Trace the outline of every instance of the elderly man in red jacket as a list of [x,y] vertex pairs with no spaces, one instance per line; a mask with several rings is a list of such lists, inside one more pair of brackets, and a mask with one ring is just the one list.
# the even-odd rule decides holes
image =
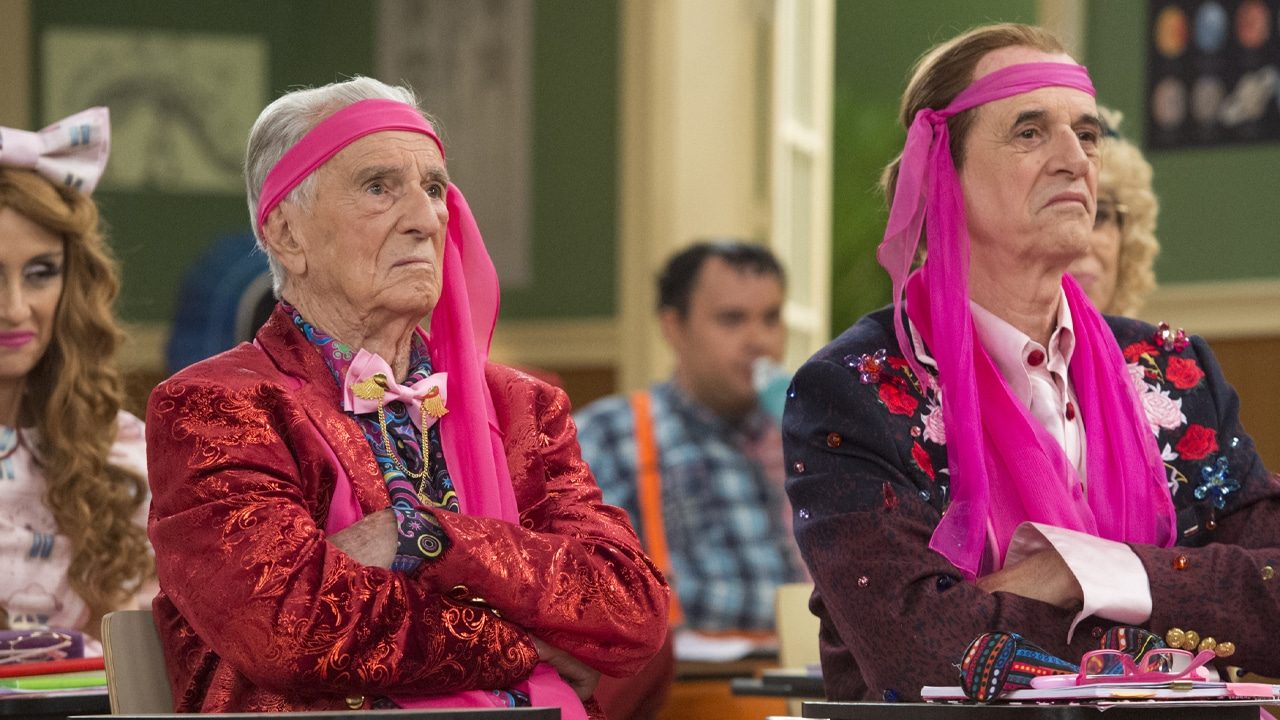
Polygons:
[[154,606],[178,711],[246,711],[395,707],[558,706],[566,718],[603,717],[590,695],[600,674],[633,673],[655,653],[665,634],[668,591],[620,509],[606,505],[579,451],[564,392],[486,360],[499,301],[496,276],[464,197],[449,182],[442,145],[409,90],[360,79],[287,94],[266,108],[252,129],[245,167],[254,229],[271,263],[280,304],[254,341],[190,367],[156,388],[147,413],[152,502],[150,529],[162,591]]

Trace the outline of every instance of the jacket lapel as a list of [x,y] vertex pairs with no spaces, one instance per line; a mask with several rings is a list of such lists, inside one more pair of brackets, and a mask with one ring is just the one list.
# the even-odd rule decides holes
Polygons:
[[386,508],[390,503],[384,479],[378,470],[375,457],[357,423],[341,409],[341,393],[327,365],[317,350],[294,324],[290,314],[278,303],[271,316],[257,334],[255,342],[273,361],[294,389],[295,396],[319,437],[332,451],[340,466],[339,483],[344,474],[349,481],[360,508],[367,514]]

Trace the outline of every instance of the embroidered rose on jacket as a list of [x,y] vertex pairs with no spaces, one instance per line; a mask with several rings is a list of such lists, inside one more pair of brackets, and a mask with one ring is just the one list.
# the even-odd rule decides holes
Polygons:
[[1215,430],[1202,425],[1191,424],[1176,445],[1175,449],[1184,460],[1199,460],[1218,450]]
[[1186,390],[1196,387],[1206,375],[1193,360],[1175,356],[1170,358],[1168,366],[1165,372],[1165,376],[1178,390]]
[[1182,410],[1182,400],[1170,398],[1168,392],[1157,388],[1147,382],[1145,369],[1136,364],[1127,364],[1131,379],[1138,394],[1148,421],[1152,428],[1153,433],[1158,434],[1161,429],[1176,429],[1187,422]]
[[918,407],[919,401],[911,395],[902,385],[902,380],[897,382],[883,381],[877,386],[880,399],[891,413],[909,416],[913,415]]
[[923,436],[924,440],[940,445],[945,445],[946,439],[943,413],[940,396],[937,400],[929,400],[926,413],[923,417],[924,429]]
[[914,463],[933,481],[935,478],[935,472],[933,468],[931,460],[926,450],[917,442],[913,442],[911,452]]
[[1131,363],[1136,363],[1144,355],[1150,355],[1155,353],[1157,349],[1153,344],[1147,341],[1139,341],[1126,346],[1123,351],[1126,362]]

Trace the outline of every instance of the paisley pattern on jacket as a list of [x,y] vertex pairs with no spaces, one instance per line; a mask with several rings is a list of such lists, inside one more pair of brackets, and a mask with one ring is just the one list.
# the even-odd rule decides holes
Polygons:
[[[949,504],[951,482],[941,408],[946,399],[923,389],[899,353],[888,308],[867,316],[818,353],[796,375],[784,420],[789,497],[792,502],[797,540],[816,582],[811,607],[822,620],[821,644],[828,697],[839,699],[914,698],[923,685],[955,685],[955,666],[967,644],[984,631],[1018,632],[1060,657],[1080,657],[1110,623],[1100,617],[1083,620],[1069,644],[1065,641],[1073,613],[1006,593],[989,594],[962,580],[961,572],[928,546],[934,528]],[[1161,635],[1170,627],[1192,628],[1238,647],[1230,663],[1280,674],[1280,658],[1266,632],[1280,632],[1280,583],[1271,582],[1270,566],[1280,561],[1280,481],[1264,469],[1253,443],[1238,422],[1238,400],[1204,341],[1124,318],[1106,318],[1124,353],[1164,460],[1178,519],[1179,542],[1174,548],[1133,546],[1149,575],[1154,603],[1148,627]]]
[[161,592],[154,605],[177,710],[213,712],[345,709],[354,697],[369,707],[384,694],[430,694],[511,687],[529,675],[539,659],[530,636],[536,636],[610,675],[634,672],[658,649],[665,632],[667,587],[645,555],[623,512],[605,504],[579,452],[564,393],[517,371],[491,364],[486,374],[503,433],[521,524],[448,513],[436,514],[453,546],[413,579],[381,568],[362,566],[325,540],[323,528],[337,477],[345,473],[365,514],[388,507],[387,489],[364,435],[341,407],[339,390],[319,354],[278,308],[256,340],[191,367],[159,386],[151,397],[147,427],[153,499],[149,531],[156,553]]

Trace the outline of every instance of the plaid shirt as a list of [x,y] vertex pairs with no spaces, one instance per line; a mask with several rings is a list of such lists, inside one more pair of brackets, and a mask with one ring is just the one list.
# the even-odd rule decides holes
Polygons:
[[[753,449],[779,433],[777,426],[759,412],[735,427],[684,395],[670,382],[650,388],[651,409],[662,483],[662,510],[674,577],[668,578],[674,587],[688,626],[697,630],[753,630],[774,628],[774,595],[777,585],[801,578],[792,541],[783,521],[784,501],[781,485],[771,481],[765,468],[751,457]],[[629,397],[618,395],[594,402],[575,415],[583,458],[589,463],[607,502],[624,508],[635,522],[638,518],[635,423]]]

